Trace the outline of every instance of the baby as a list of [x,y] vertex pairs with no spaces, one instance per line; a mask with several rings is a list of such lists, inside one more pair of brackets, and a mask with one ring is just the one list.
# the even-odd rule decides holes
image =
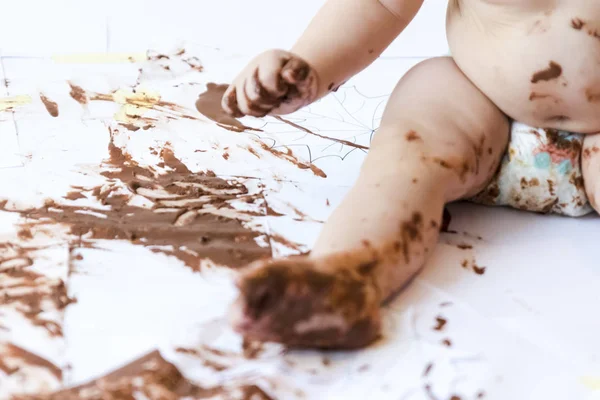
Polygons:
[[[290,346],[323,348],[356,348],[368,345],[380,336],[380,305],[403,287],[421,269],[438,240],[444,204],[461,199],[469,199],[487,204],[507,205],[531,211],[579,216],[598,209],[600,196],[600,114],[600,2],[587,0],[449,0],[446,27],[452,56],[424,60],[403,76],[392,93],[357,182],[326,223],[310,255],[256,262],[239,276],[240,295],[231,312],[233,326],[248,339],[280,342]],[[234,117],[290,113],[323,97],[373,62],[413,19],[424,0],[328,0],[291,51],[271,50],[257,56],[236,78],[223,97],[222,107]]]

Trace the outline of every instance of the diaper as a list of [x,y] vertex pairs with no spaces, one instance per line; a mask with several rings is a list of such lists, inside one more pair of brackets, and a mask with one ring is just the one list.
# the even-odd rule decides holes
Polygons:
[[511,207],[524,210],[543,213],[552,213],[575,217],[586,215],[593,210],[589,203],[585,192],[581,166],[583,135],[549,129],[533,128],[515,121],[511,127],[511,135],[508,149],[495,176],[486,188],[470,200],[476,203]]

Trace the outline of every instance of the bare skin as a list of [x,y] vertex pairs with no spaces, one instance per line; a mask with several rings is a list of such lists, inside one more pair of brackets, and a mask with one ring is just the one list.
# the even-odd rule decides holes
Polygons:
[[[379,305],[403,287],[421,268],[437,241],[443,207],[446,203],[477,194],[493,176],[505,150],[509,134],[509,118],[534,126],[590,134],[600,131],[600,22],[600,4],[584,0],[449,0],[446,29],[453,56],[424,61],[403,76],[390,98],[381,125],[354,187],[326,223],[309,257],[261,262],[251,266],[239,276],[240,295],[232,310],[232,324],[248,338],[280,342],[293,346],[328,348],[355,348],[368,345],[379,337],[380,321]],[[261,54],[237,77],[223,99],[223,107],[233,115],[262,115],[292,112],[321,97],[370,64],[407,26],[422,4],[422,0],[329,0],[290,52],[274,51]],[[600,201],[600,135],[591,135],[585,138],[582,164],[586,190],[595,209]]]

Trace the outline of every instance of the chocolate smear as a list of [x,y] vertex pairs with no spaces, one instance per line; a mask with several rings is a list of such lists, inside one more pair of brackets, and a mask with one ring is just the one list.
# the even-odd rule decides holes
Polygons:
[[[143,398],[151,400],[166,400],[186,398],[193,399],[211,399],[231,394],[231,390],[223,387],[203,388],[187,380],[175,366],[164,359],[158,351],[154,351],[104,376],[85,384],[46,395],[35,396],[34,400],[119,400]],[[249,386],[244,386],[236,390],[246,390]]]
[[131,123],[122,123],[119,125],[125,128],[130,131],[135,132],[141,129],[141,128]]
[[[217,360],[213,359],[209,348],[203,346],[200,350],[193,349],[187,348],[177,348],[176,352],[189,355],[199,359],[202,364],[207,367],[213,370],[218,372],[226,370],[228,367],[228,365]],[[217,356],[221,356],[224,354],[217,354]]]
[[182,61],[188,65],[191,69],[196,71],[199,72],[203,72],[204,68],[200,60],[196,57],[191,57],[186,59],[182,59]]
[[25,241],[29,240],[33,238],[33,234],[31,230],[30,229],[26,227],[22,227],[18,232],[17,235],[19,238],[20,239]]
[[285,214],[283,214],[273,209],[267,201],[265,201],[266,206],[267,216],[285,216]]
[[429,363],[426,367],[422,375],[423,377],[427,377],[430,373],[434,366],[434,364],[433,363]]
[[548,94],[544,94],[535,92],[531,92],[529,98],[530,101],[536,100],[537,99],[552,98],[552,96]]
[[285,160],[295,165],[301,169],[310,169],[314,175],[324,178],[328,177],[327,176],[324,171],[323,171],[315,165],[311,163],[306,163],[301,161],[289,150],[285,153],[279,150],[272,148],[262,142],[261,144],[262,149],[281,159]]
[[577,154],[581,151],[582,145],[580,141],[576,140],[570,140],[560,134],[560,132],[554,129],[544,129],[548,143],[552,144],[555,147],[560,150],[567,150]]
[[410,142],[413,141],[417,140],[421,140],[421,137],[413,130],[411,130],[405,134],[405,136],[406,140]]
[[270,239],[272,243],[279,244],[287,248],[295,251],[301,254],[305,254],[306,252],[304,250],[303,246],[288,239],[278,234],[271,232],[269,235],[269,239]]
[[[62,370],[51,362],[18,346],[11,343],[0,344],[0,354],[2,355],[2,359],[0,362],[0,369],[8,375],[16,373],[20,368],[20,366],[28,366],[41,368],[45,369],[53,375],[58,381],[62,380]],[[15,367],[10,367],[9,364],[15,364]]]
[[421,242],[423,239],[421,232],[423,228],[423,222],[421,213],[417,212],[414,212],[411,219],[402,223],[400,229],[401,242],[397,243],[399,244],[394,247],[398,250],[402,249],[402,250],[406,264],[410,262],[410,246],[412,242]]
[[600,91],[596,90],[595,91],[591,89],[586,89],[585,92],[586,97],[588,101],[588,102],[592,102],[595,103],[600,102]]
[[576,30],[581,30],[585,24],[585,22],[579,18],[575,18],[571,20],[571,27]]
[[437,316],[439,317],[436,317],[436,324],[433,329],[437,331],[442,331],[446,325],[447,324],[447,320],[445,318],[441,317]]
[[531,79],[531,83],[537,83],[541,81],[549,81],[557,78],[561,76],[562,72],[562,67],[554,61],[550,61],[549,66],[545,69],[537,72],[533,75]]
[[246,126],[236,119],[226,113],[221,106],[221,101],[224,94],[228,87],[228,85],[226,84],[209,83],[206,85],[207,89],[204,93],[200,94],[196,102],[196,107],[199,112],[206,117],[215,122],[221,127],[236,132],[243,132],[248,130],[255,131],[260,131],[260,130]]
[[69,82],[69,83],[71,90],[69,94],[76,101],[82,105],[84,105],[88,104],[89,100],[85,90],[82,88]]
[[482,267],[475,264],[473,266],[473,270],[477,275],[481,275],[485,274],[486,268],[487,267]]
[[264,346],[262,342],[257,341],[253,341],[246,338],[244,338],[242,347],[243,351],[243,354],[246,359],[256,359],[260,357],[264,350]]
[[88,198],[80,192],[78,191],[70,191],[64,196],[62,197],[68,200],[72,200],[73,201],[79,199]]
[[[101,174],[108,179],[108,183],[94,188],[76,190],[80,193],[95,197],[104,205],[111,206],[107,209],[61,204],[50,201],[45,206],[20,211],[21,215],[27,219],[30,226],[58,223],[68,226],[77,243],[92,245],[95,239],[127,240],[134,244],[144,246],[155,252],[175,256],[195,271],[199,269],[201,260],[208,258],[218,264],[234,267],[242,266],[257,259],[270,256],[272,250],[258,246],[255,240],[260,234],[245,227],[239,218],[248,219],[256,215],[250,211],[235,211],[229,201],[247,197],[253,202],[262,201],[262,195],[251,196],[243,184],[235,182],[231,183],[216,177],[211,173],[192,173],[167,147],[160,152],[164,167],[160,173],[153,167],[141,166],[111,140],[109,144],[109,159],[105,161],[105,169]],[[129,205],[131,198],[137,195],[144,197],[154,205],[150,208]],[[218,210],[228,209],[233,216],[216,215]],[[0,204],[0,210],[11,211],[7,209]]]
[[[59,279],[49,278],[31,270],[35,253],[39,249],[35,247],[23,247],[9,243],[1,243],[0,248],[0,296],[3,306],[12,307],[35,326],[40,326],[47,330],[50,336],[62,336],[62,331],[57,323],[41,317],[46,310],[62,310],[75,301],[68,296],[64,282]],[[1,282],[11,282],[5,284]]]
[[130,400],[142,398],[150,400],[173,400],[180,399],[199,400],[220,398],[246,400],[275,400],[258,386],[244,383],[228,382],[224,386],[202,387],[186,379],[176,366],[164,359],[158,351],[154,351],[104,376],[79,386],[63,390],[47,395],[21,397],[13,400]]
[[49,114],[53,117],[58,117],[59,115],[58,104],[55,102],[51,100],[43,94],[40,94],[40,98],[47,110]]

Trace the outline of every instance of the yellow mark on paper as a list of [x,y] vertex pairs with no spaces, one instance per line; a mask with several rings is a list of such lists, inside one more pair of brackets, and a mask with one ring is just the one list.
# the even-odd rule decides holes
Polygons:
[[72,54],[57,54],[52,56],[51,58],[55,63],[70,64],[103,64],[126,63],[132,63],[146,61],[147,57],[146,53],[76,53]]
[[11,110],[15,108],[29,104],[32,102],[32,98],[27,95],[17,95],[19,96],[0,98],[0,111],[4,111]]
[[160,92],[149,90],[141,88],[137,88],[135,92],[127,89],[120,89],[112,94],[112,100],[118,104],[123,105],[120,109],[114,116],[115,120],[124,123],[129,123],[138,118],[142,117],[145,113],[153,108],[161,99]]
[[581,379],[581,383],[587,388],[593,391],[600,391],[600,377],[591,377],[587,376],[589,377],[582,377]]

